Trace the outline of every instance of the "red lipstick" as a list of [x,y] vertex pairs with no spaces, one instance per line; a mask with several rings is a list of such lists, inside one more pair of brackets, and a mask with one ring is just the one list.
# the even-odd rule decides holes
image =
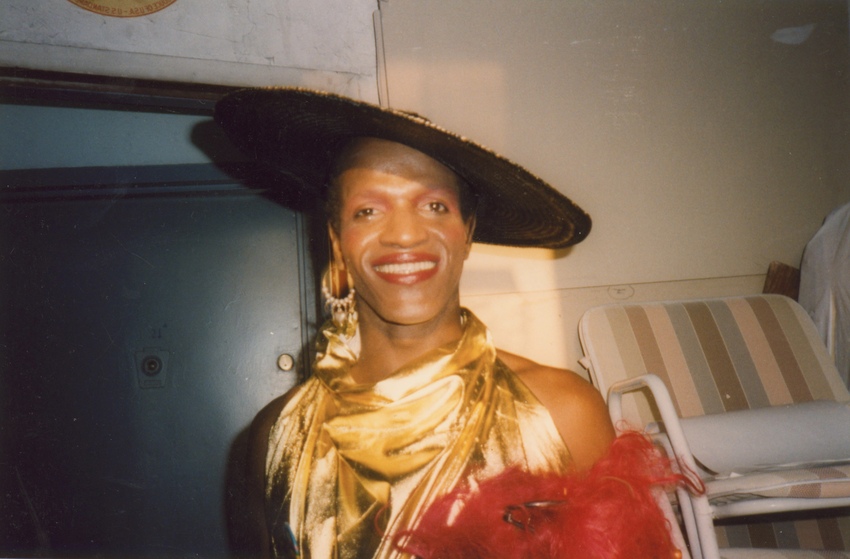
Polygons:
[[405,285],[411,285],[428,279],[437,274],[439,258],[433,255],[424,253],[412,253],[405,252],[389,254],[372,261],[372,267],[378,277],[390,283]]

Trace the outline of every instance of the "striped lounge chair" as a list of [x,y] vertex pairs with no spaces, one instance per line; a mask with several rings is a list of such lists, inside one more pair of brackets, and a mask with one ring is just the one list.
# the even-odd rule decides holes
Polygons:
[[681,464],[700,475],[707,487],[706,495],[696,496],[680,491],[678,501],[693,557],[850,557],[850,515],[850,507],[850,478],[850,396],[806,312],[793,300],[776,294],[706,300],[608,305],[591,309],[581,318],[579,333],[585,356],[582,360],[596,386],[606,395],[615,424],[644,428],[656,433]]

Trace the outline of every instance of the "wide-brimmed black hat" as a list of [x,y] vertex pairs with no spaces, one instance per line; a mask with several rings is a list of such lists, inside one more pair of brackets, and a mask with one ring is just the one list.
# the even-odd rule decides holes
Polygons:
[[357,137],[374,137],[398,142],[419,150],[450,168],[468,183],[478,198],[474,242],[523,247],[563,248],[578,243],[586,237],[591,227],[590,217],[579,207],[548,184],[522,167],[467,139],[442,129],[421,116],[378,106],[332,94],[296,88],[264,88],[240,90],[227,95],[216,105],[215,118],[238,147],[251,156],[271,164],[298,178],[316,195],[322,195],[334,157],[350,139]]

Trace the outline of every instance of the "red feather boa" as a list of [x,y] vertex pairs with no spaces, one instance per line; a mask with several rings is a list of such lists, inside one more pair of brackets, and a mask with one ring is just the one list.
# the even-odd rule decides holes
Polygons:
[[672,471],[669,460],[665,459],[645,436],[631,432],[617,437],[606,455],[586,474],[562,475],[533,475],[518,469],[511,469],[472,488],[457,490],[434,503],[425,513],[416,528],[396,535],[394,541],[398,549],[424,559],[670,559],[682,556],[672,542],[668,522],[656,502],[652,492],[653,487],[692,483],[689,479]]

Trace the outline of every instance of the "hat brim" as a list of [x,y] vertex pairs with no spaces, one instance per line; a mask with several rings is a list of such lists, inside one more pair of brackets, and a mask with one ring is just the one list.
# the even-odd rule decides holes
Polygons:
[[402,143],[426,154],[450,168],[468,183],[478,198],[474,242],[522,247],[563,248],[578,243],[586,237],[591,227],[590,217],[579,207],[551,186],[522,167],[484,147],[441,128],[418,115],[384,108],[337,95],[298,88],[264,88],[240,90],[227,95],[216,106],[215,119],[237,146],[251,156],[271,164],[299,178],[307,188],[321,196],[335,155],[351,139],[357,137],[374,137]]

